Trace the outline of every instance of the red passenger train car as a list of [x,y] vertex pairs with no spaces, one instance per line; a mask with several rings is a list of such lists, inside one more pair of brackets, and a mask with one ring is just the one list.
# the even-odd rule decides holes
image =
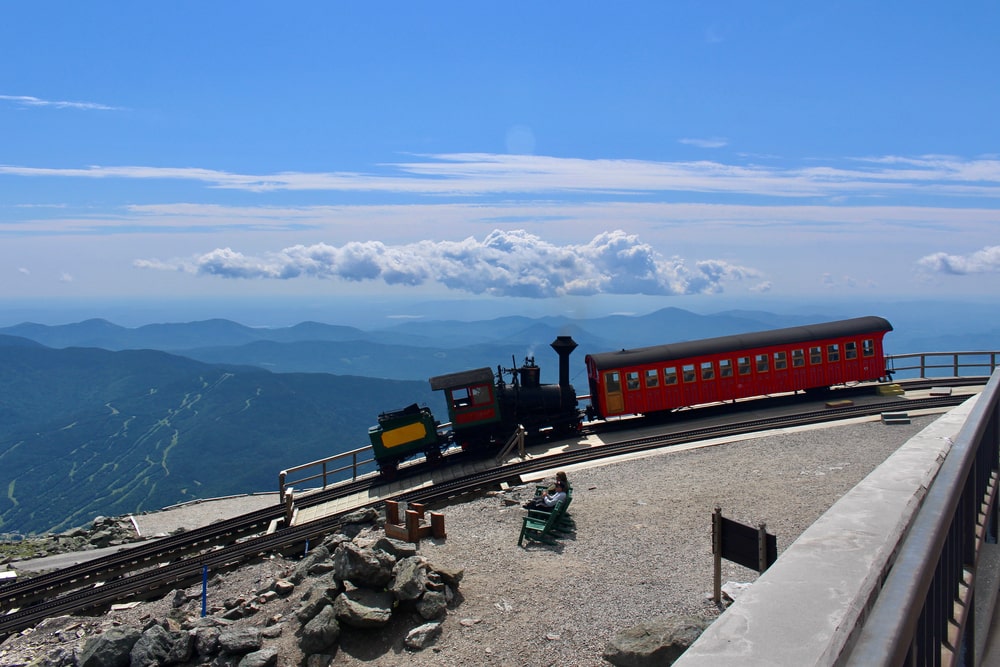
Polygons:
[[893,328],[885,318],[869,316],[832,322],[633,349],[587,355],[586,362],[591,395],[591,416],[601,418],[623,415],[656,413],[695,405],[777,393],[829,387],[845,383],[886,379],[888,375],[883,348],[883,336]]

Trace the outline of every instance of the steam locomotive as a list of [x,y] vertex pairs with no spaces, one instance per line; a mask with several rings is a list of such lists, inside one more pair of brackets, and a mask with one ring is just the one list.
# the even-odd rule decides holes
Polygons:
[[502,446],[520,426],[528,437],[552,430],[567,434],[578,431],[582,419],[575,390],[569,381],[569,357],[577,345],[570,336],[558,336],[551,346],[559,356],[559,384],[540,383],[540,369],[532,357],[526,357],[522,366],[507,369],[497,366],[496,373],[488,367],[443,375],[430,378],[431,389],[444,391],[451,427],[450,434],[441,433],[430,409],[414,405],[381,414],[377,425],[369,428],[369,437],[379,469],[385,477],[392,476],[401,461],[421,453],[432,463],[440,460],[444,449],[455,444],[468,451],[492,451]]

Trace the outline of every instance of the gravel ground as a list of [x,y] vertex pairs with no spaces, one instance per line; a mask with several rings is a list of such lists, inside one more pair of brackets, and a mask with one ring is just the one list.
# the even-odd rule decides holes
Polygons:
[[[909,425],[888,426],[870,422],[778,434],[757,439],[657,455],[569,472],[575,495],[570,509],[578,532],[555,546],[532,544],[523,549],[516,545],[524,512],[519,505],[534,489],[526,486],[437,508],[445,514],[447,539],[423,541],[419,551],[433,563],[465,569],[458,600],[444,622],[442,635],[432,648],[413,654],[401,642],[412,625],[403,622],[370,634],[345,634],[332,665],[369,667],[450,665],[518,666],[571,665],[582,667],[605,665],[600,653],[616,633],[656,616],[680,612],[713,618],[719,613],[712,601],[711,513],[718,504],[726,517],[754,526],[763,521],[777,538],[779,555],[832,504],[934,417],[918,417]],[[212,590],[218,600],[247,594],[292,565],[277,559],[224,575]],[[42,630],[11,638],[0,647],[0,665],[13,665],[36,642],[60,633]],[[170,600],[162,600],[99,620],[107,628],[113,620],[141,626],[143,619],[166,617]],[[272,642],[280,649],[279,665],[299,665],[292,626]],[[723,581],[752,582],[757,573],[724,561]],[[265,617],[290,613],[275,602],[247,621],[263,625]]]

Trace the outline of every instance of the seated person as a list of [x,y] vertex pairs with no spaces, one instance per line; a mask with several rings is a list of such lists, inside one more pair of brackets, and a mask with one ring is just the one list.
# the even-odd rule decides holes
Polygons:
[[522,506],[526,509],[533,510],[551,511],[559,501],[566,499],[567,495],[565,485],[561,480],[557,480],[555,487],[555,491],[552,493],[546,492],[534,498]]

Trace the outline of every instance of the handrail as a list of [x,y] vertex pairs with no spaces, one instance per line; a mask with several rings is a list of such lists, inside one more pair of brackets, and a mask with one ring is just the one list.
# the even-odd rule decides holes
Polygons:
[[1000,460],[1000,371],[995,371],[969,415],[929,489],[921,507],[899,548],[896,558],[853,648],[843,665],[942,665],[977,664],[976,651],[983,641],[977,641],[973,609],[980,548],[984,542],[996,543],[997,537],[997,485]]
[[[930,370],[947,369],[951,371],[951,377],[961,377],[965,375],[974,375],[969,370],[977,370],[982,371],[977,375],[990,376],[998,367],[998,358],[1000,358],[1000,351],[959,351],[955,352],[926,352],[891,355],[886,356],[888,367],[895,374],[904,373],[908,371],[919,371],[918,377],[941,377],[942,375],[927,375]],[[919,359],[917,364],[899,366],[898,362],[912,359]]]
[[[322,488],[326,488],[331,483],[330,478],[342,473],[349,471],[351,480],[357,480],[359,476],[359,469],[367,465],[375,465],[372,446],[367,446],[337,454],[321,459],[282,470],[279,474],[279,503],[284,504],[287,491],[291,488],[307,482],[322,479]],[[287,478],[290,473],[298,472],[315,466],[319,466],[322,471],[296,480],[288,481]],[[350,464],[330,468],[330,464],[346,458],[352,459]],[[358,458],[367,452],[369,458]]]

